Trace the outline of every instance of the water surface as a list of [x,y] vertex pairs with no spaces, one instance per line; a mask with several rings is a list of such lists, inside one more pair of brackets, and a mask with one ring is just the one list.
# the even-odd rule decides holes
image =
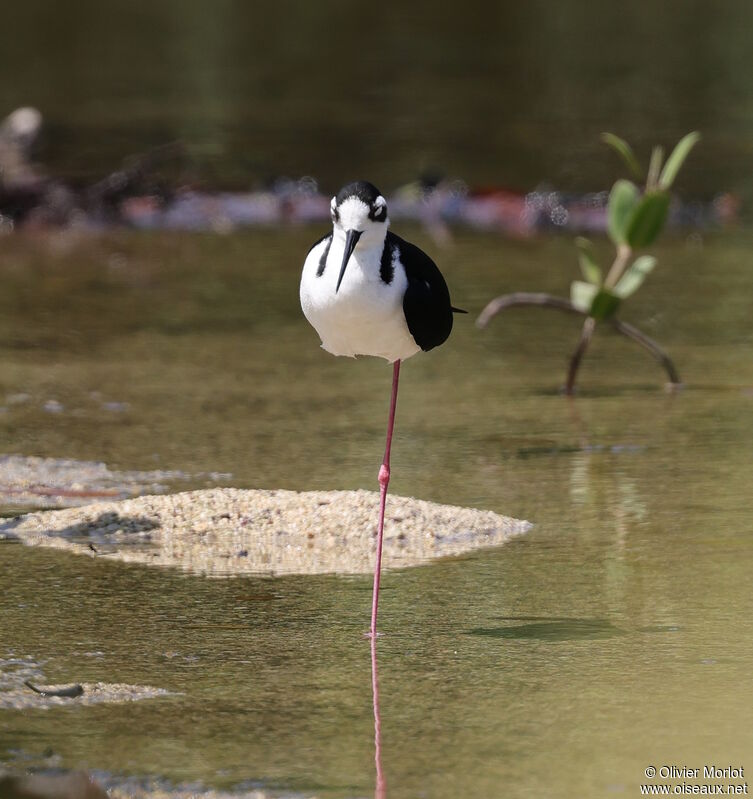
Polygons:
[[[434,255],[448,278],[456,304],[469,309],[445,347],[405,363],[393,451],[393,491],[427,499],[487,508],[535,521],[534,531],[501,549],[384,576],[379,650],[384,769],[390,797],[636,795],[648,764],[749,764],[751,692],[749,677],[753,551],[749,514],[753,405],[748,234],[670,239],[657,249],[660,266],[623,314],[668,348],[688,388],[667,395],[659,367],[629,341],[598,329],[574,402],[557,394],[580,323],[555,312],[516,309],[479,333],[472,318],[492,295],[515,289],[565,291],[577,267],[571,241],[558,238],[516,242],[460,231],[452,248],[439,252],[419,229],[399,230]],[[323,352],[298,309],[297,283],[301,261],[317,230],[297,229],[231,235],[111,234],[90,238],[68,233],[5,239],[0,271],[0,397],[25,392],[30,398],[0,414],[4,451],[105,460],[112,468],[231,472],[234,486],[305,489],[375,487],[389,396],[390,369],[380,361],[335,359]],[[368,625],[370,579],[326,577],[215,580],[100,561],[0,543],[0,657],[27,657],[40,664],[46,682],[103,681],[153,685],[174,691],[173,696],[130,705],[0,713],[0,761],[18,766],[52,747],[63,765],[122,775],[152,775],[213,786],[252,784],[331,797],[369,796],[374,783],[369,646],[360,636]],[[118,414],[102,410],[102,399],[128,405]],[[57,414],[43,410],[52,398],[63,407]]]

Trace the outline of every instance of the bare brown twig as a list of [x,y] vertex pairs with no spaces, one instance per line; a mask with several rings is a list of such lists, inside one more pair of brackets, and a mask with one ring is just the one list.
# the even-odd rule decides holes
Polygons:
[[[526,306],[547,307],[586,317],[578,346],[571,359],[564,393],[572,394],[578,368],[591,339],[595,326],[595,320],[577,308],[567,299],[544,293],[524,292],[516,292],[495,298],[485,306],[478,318],[476,323],[479,328],[485,328],[496,314],[511,307]],[[672,360],[658,343],[631,324],[614,318],[607,320],[615,330],[648,350],[666,371],[672,388],[681,385],[681,380]]]

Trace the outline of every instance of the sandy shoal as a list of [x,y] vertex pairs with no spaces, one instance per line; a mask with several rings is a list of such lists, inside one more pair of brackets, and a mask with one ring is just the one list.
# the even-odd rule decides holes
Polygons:
[[[0,537],[16,539],[27,545],[58,548],[93,557],[171,567],[216,576],[239,574],[275,574],[367,573],[373,569],[379,494],[371,491],[323,491],[251,490],[217,488],[166,495],[144,496],[127,500],[99,502],[81,507],[31,513],[0,524]],[[385,522],[383,564],[386,569],[406,567],[501,544],[531,528],[527,522],[483,510],[445,505],[389,494]]]

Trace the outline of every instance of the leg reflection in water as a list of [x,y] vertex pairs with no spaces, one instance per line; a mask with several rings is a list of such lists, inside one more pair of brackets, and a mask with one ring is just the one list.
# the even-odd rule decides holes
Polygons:
[[381,754],[381,722],[379,704],[378,672],[376,648],[377,644],[377,636],[373,635],[370,640],[371,651],[372,684],[373,706],[375,737],[375,760],[376,770],[375,799],[386,799],[386,783],[382,767]]

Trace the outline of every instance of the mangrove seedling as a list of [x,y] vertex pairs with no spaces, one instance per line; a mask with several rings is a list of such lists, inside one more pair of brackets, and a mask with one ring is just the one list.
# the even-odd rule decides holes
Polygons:
[[659,344],[634,326],[618,319],[616,315],[623,302],[635,293],[656,265],[655,256],[636,253],[653,244],[665,225],[670,203],[670,189],[686,158],[701,136],[698,132],[691,132],[681,139],[664,163],[662,147],[656,146],[652,151],[645,180],[638,160],[628,142],[610,133],[604,133],[601,139],[615,150],[625,163],[633,176],[644,184],[642,190],[633,180],[619,179],[611,189],[607,206],[607,231],[616,249],[615,257],[605,276],[596,259],[590,241],[583,238],[576,239],[579,263],[584,279],[572,281],[569,299],[542,293],[518,292],[497,297],[484,308],[477,321],[477,327],[484,328],[497,313],[510,307],[524,305],[554,308],[586,317],[577,346],[570,359],[564,390],[568,395],[573,393],[579,367],[593,335],[597,322],[608,323],[617,331],[641,345],[657,359],[667,372],[670,387],[678,387],[681,382],[673,362]]

